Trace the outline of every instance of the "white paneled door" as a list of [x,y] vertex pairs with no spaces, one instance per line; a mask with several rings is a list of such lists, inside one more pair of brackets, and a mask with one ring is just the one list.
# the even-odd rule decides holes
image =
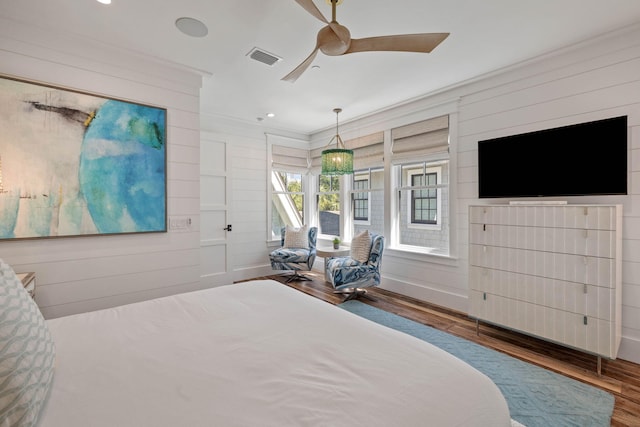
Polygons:
[[231,271],[232,271],[229,257],[232,231],[232,225],[230,219],[231,172],[229,151],[226,142],[204,135],[201,140],[200,179],[201,243],[201,282],[204,287],[217,286],[232,283]]

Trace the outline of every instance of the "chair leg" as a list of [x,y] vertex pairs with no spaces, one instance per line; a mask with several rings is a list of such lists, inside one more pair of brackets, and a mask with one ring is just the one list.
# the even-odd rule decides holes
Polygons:
[[366,289],[362,288],[342,288],[344,289],[334,291],[334,294],[340,294],[344,295],[343,302],[355,299],[362,297],[366,298],[372,301],[378,301],[369,295]]
[[362,297],[374,302],[378,301],[377,300],[377,299],[371,296],[365,289],[361,289],[362,293],[359,294],[358,297]]
[[297,270],[294,270],[293,274],[289,276],[289,277],[286,281],[286,283],[289,283],[293,281],[311,281],[312,279],[299,273]]

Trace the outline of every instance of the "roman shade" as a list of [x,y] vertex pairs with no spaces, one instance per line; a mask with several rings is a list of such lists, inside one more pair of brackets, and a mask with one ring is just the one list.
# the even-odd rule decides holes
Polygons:
[[436,154],[448,154],[449,150],[449,116],[443,116],[407,125],[392,129],[392,161],[394,163]]
[[272,169],[275,170],[290,171],[303,172],[307,170],[309,165],[308,157],[310,152],[306,149],[302,149],[274,144],[272,147]]
[[383,166],[384,162],[384,133],[381,132],[376,133],[361,137],[348,140],[345,143],[346,147],[354,151],[354,170],[360,170],[370,168]]

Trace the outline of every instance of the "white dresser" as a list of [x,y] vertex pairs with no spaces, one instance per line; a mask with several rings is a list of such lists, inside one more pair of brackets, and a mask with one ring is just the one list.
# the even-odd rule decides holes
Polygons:
[[611,359],[616,358],[621,338],[621,295],[622,205],[484,205],[469,207],[470,272],[470,315],[477,319],[502,326]]

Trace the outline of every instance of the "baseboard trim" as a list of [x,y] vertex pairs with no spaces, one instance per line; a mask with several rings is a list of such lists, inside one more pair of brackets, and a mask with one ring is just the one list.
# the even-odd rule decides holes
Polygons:
[[447,308],[465,313],[468,313],[468,298],[462,295],[444,291],[420,284],[403,281],[387,276],[383,274],[380,287],[381,288],[417,299],[423,301]]
[[274,274],[274,269],[273,271],[270,265],[264,265],[262,266],[254,266],[236,269],[234,269],[232,274],[233,282],[248,280],[257,277],[262,277]]
[[640,364],[640,340],[628,337],[622,336],[621,342],[617,357],[619,359],[620,359]]

